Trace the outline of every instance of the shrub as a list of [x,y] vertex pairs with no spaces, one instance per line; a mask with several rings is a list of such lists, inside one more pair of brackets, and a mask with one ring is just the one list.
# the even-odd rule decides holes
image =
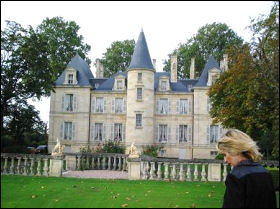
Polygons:
[[268,167],[265,168],[271,173],[273,180],[273,182],[275,190],[279,191],[279,168],[275,167],[274,168]]
[[161,145],[146,145],[148,146],[144,146],[143,149],[143,154],[146,155],[154,157],[157,157],[160,151],[163,150],[163,146]]
[[119,153],[124,154],[125,152],[125,147],[121,146],[119,142],[117,141],[110,141],[112,140],[108,141],[103,145],[102,149],[100,149],[101,152],[106,153]]

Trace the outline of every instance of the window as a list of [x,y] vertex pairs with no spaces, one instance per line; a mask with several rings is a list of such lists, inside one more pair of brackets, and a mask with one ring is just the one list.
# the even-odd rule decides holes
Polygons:
[[65,104],[65,110],[69,112],[72,112],[73,110],[73,94],[66,94],[65,97],[65,101],[66,99]]
[[167,114],[168,112],[168,99],[160,99],[159,102],[159,113],[162,114]]
[[68,74],[68,84],[73,84],[73,74]]
[[73,135],[72,130],[72,122],[64,122],[64,128],[63,132],[64,134],[63,139],[66,140],[72,140],[72,133]]
[[142,88],[137,88],[137,100],[142,100]]
[[117,83],[117,88],[118,90],[122,90],[123,89],[123,85],[122,82],[123,84],[122,80],[118,80]]
[[187,85],[188,91],[191,91],[192,87],[192,84],[189,84]]
[[99,113],[103,113],[104,111],[104,98],[102,97],[97,97],[96,100],[96,107],[95,112]]
[[124,108],[123,109],[124,103],[124,102],[123,98],[116,98],[115,101],[115,113],[122,113]]
[[159,141],[160,142],[167,142],[168,136],[167,129],[167,125],[159,125],[159,139],[158,137]]
[[97,89],[99,87],[99,83],[95,83],[95,88]]
[[212,84],[214,84],[218,78],[218,75],[213,75],[212,78]]
[[142,127],[142,114],[136,114],[136,126],[137,128]]
[[142,73],[138,73],[138,81],[142,81]]
[[114,124],[114,140],[117,141],[122,141],[123,136],[122,135],[122,124]]
[[94,134],[95,132],[94,140],[97,141],[102,141],[103,137],[103,124],[101,123],[95,123],[95,130]]
[[219,138],[219,126],[217,125],[211,125],[210,128],[210,144],[214,143],[218,143],[217,142]]
[[188,142],[188,126],[186,125],[180,125],[179,128],[179,142]]
[[186,99],[181,99],[180,102],[180,109],[179,110],[180,114],[188,114],[189,105],[189,101]]
[[161,89],[162,91],[166,91],[167,89],[167,82],[166,81],[162,81],[161,84]]
[[210,151],[210,156],[213,156],[214,157],[218,155],[218,152],[216,151]]

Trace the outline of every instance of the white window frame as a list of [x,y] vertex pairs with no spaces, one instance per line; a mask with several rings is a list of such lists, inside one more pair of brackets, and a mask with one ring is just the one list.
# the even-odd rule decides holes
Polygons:
[[159,101],[158,105],[159,105],[158,109],[158,113],[161,114],[168,114],[169,110],[169,100],[164,98],[163,98],[159,99]]
[[137,88],[137,100],[142,100],[143,94],[143,89],[141,88]]
[[143,123],[143,119],[142,114],[137,113],[136,116],[136,128],[142,128],[143,124],[141,123]]
[[161,91],[167,91],[167,81],[161,81]]
[[68,84],[73,84],[74,82],[74,74],[70,73],[68,75]]
[[158,127],[158,142],[161,143],[167,143],[168,141],[169,135],[169,131],[168,127],[169,128],[167,124],[159,124]]
[[105,110],[104,105],[104,97],[96,97],[95,108],[95,113],[104,113],[104,108]]
[[179,102],[179,114],[189,114],[189,100],[187,99],[180,99]]
[[104,124],[102,123],[95,123],[94,126],[94,141],[102,141],[104,138]]
[[114,104],[115,111],[113,112],[118,113],[123,113],[124,111],[124,99],[122,98],[115,98],[115,103],[114,101],[115,105]]
[[62,136],[63,140],[73,140],[74,138],[74,136],[75,126],[73,122],[65,121],[64,123],[63,121],[62,130],[62,134],[63,134]]
[[142,73],[138,73],[138,82],[141,82],[143,77],[143,74]]
[[74,95],[72,94],[65,94],[65,107],[64,107],[66,112],[73,112],[74,110]]
[[123,90],[123,81],[121,80],[117,80],[117,90]]
[[115,123],[114,126],[114,141],[122,142],[123,140],[123,124],[119,123]]

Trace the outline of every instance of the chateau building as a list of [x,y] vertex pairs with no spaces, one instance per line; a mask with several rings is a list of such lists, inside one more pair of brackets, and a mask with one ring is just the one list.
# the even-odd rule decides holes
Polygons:
[[78,54],[72,58],[64,71],[56,81],[55,91],[51,93],[48,147],[50,152],[54,146],[58,137],[65,147],[64,152],[79,152],[81,148],[86,147],[93,148],[109,140],[117,140],[128,148],[133,142],[140,151],[146,145],[163,145],[164,149],[160,152],[160,156],[184,159],[202,158],[206,159],[215,157],[217,153],[215,146],[224,130],[220,125],[213,125],[209,112],[211,106],[207,93],[209,88],[222,72],[227,70],[227,58],[226,54],[219,65],[212,55],[210,56],[200,77],[196,80],[195,76],[194,59],[191,60],[190,79],[177,79],[177,55],[171,57],[171,72],[156,72],[155,60],[151,60],[144,33],[141,31],[138,38],[130,64],[126,72],[119,72],[109,78],[103,78],[104,70],[102,64],[97,60],[96,78],[92,73],[89,66]]

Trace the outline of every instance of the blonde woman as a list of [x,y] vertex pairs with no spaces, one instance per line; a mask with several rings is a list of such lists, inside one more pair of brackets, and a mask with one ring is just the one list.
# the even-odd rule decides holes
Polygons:
[[272,177],[268,171],[258,163],[262,156],[258,150],[256,143],[251,138],[251,137],[239,130],[235,129],[232,129],[227,131],[223,137],[218,142],[217,147],[218,151],[224,155],[224,161],[232,165],[233,169],[227,177],[225,182],[226,186],[226,190],[224,196],[223,208],[276,208],[276,197],[273,185]]

